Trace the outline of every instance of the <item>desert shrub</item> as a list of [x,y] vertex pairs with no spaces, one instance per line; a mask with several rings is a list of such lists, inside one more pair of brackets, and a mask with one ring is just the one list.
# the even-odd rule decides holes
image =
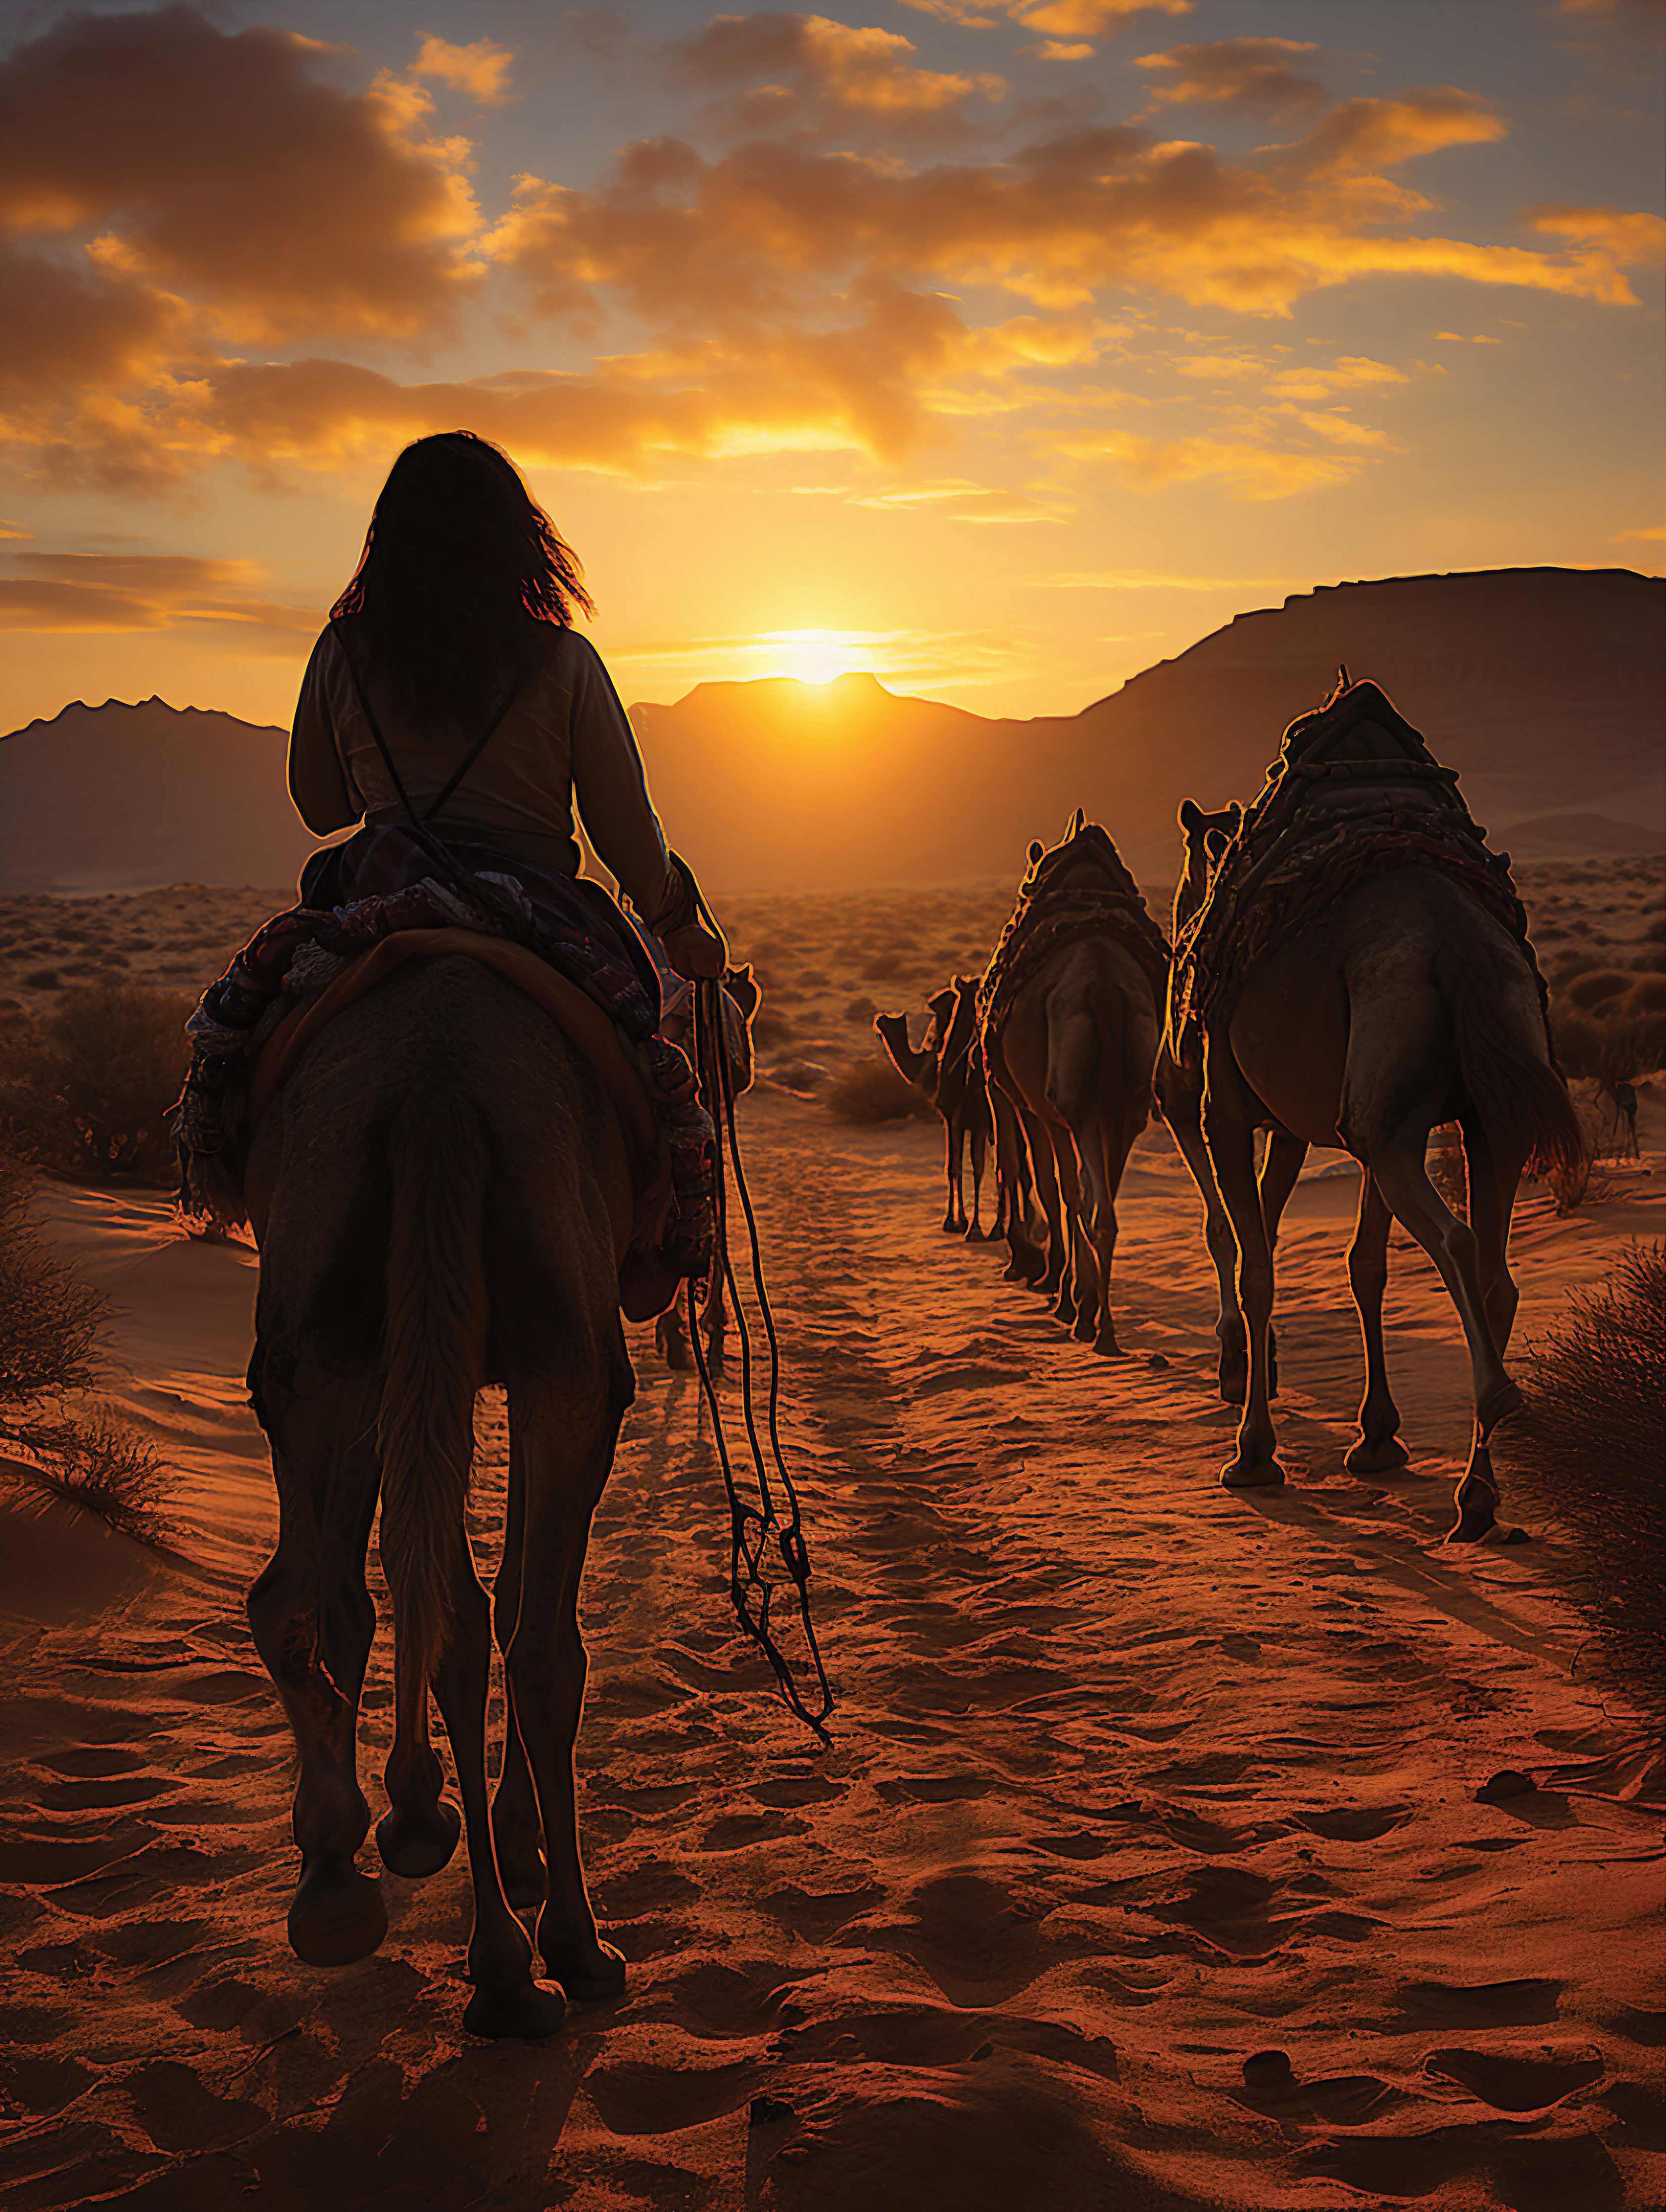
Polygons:
[[1595,1077],[1601,1042],[1600,1024],[1591,1017],[1558,1012],[1553,1016],[1551,1028],[1558,1060],[1565,1075],[1573,1080]]
[[860,972],[864,980],[877,981],[887,980],[897,975],[903,965],[902,956],[894,951],[885,951],[877,954],[865,963]]
[[1427,1175],[1438,1196],[1454,1214],[1467,1220],[1468,1200],[1467,1164],[1456,1128],[1434,1132],[1426,1152],[1426,1164]]
[[173,1145],[163,1116],[180,1086],[189,1055],[183,1024],[192,1007],[190,1000],[122,981],[95,983],[66,993],[52,1011],[29,1026],[16,1025],[0,1038],[0,1139],[27,1159],[63,1175],[96,1180],[113,1175],[162,1183],[173,1182],[176,1165]]
[[94,1511],[112,1526],[134,1537],[154,1540],[161,1530],[160,1502],[167,1478],[150,1448],[101,1418],[67,1413],[62,1401],[88,1386],[106,1301],[46,1246],[32,1213],[29,1174],[20,1164],[0,1154],[0,1444],[25,1455],[7,1466],[8,1478]]
[[1645,927],[1642,933],[1645,941],[1655,945],[1666,945],[1666,913],[1655,915]]
[[936,1109],[886,1059],[874,1057],[858,1061],[837,1078],[826,1094],[829,1109],[836,1119],[853,1124],[875,1124],[909,1119],[932,1119]]
[[55,990],[62,988],[63,976],[57,969],[48,967],[40,967],[24,973],[19,980],[25,987],[35,989]]
[[1651,969],[1637,975],[1624,1000],[1624,1010],[1626,1014],[1666,1014],[1666,975],[1656,969]]
[[793,1034],[793,1024],[790,1018],[765,1006],[752,1018],[751,1030],[755,1047],[761,1050],[771,1050],[786,1042]]
[[1666,1521],[1666,1243],[1633,1247],[1602,1288],[1573,1296],[1565,1316],[1516,1363],[1527,1387],[1526,1409],[1505,1430],[1508,1474],[1575,1528],[1587,1550],[1597,1621],[1628,1674],[1652,1683],[1657,1703],[1666,1678],[1659,1666],[1666,1640],[1666,1586],[1657,1571]]
[[1589,970],[1571,979],[1563,986],[1562,994],[1572,1005],[1583,1011],[1590,1011],[1628,991],[1633,980],[1628,973],[1617,968],[1608,967]]
[[90,1360],[105,1306],[101,1297],[82,1282],[72,1268],[47,1250],[33,1218],[29,1200],[32,1178],[21,1164],[0,1153],[0,1413],[36,1399],[86,1387],[91,1380]]

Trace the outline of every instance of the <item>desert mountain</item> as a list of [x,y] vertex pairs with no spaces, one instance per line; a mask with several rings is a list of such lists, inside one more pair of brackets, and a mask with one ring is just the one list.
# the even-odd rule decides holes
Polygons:
[[179,881],[269,887],[290,883],[316,843],[295,815],[284,785],[287,732],[252,725],[222,712],[173,708],[154,697],[131,705],[113,700],[96,708],[74,702],[50,720],[36,720],[0,741],[0,890],[131,889]]
[[[1666,724],[1666,581],[1628,572],[1529,568],[1399,579],[1329,586],[1243,616],[1073,716],[1003,721],[891,692],[868,674],[814,687],[787,679],[700,684],[676,705],[633,708],[655,797],[672,836],[710,885],[732,888],[832,887],[1017,875],[1031,836],[1055,837],[1078,803],[1104,822],[1142,878],[1164,882],[1174,863],[1176,804],[1189,793],[1207,805],[1253,794],[1288,722],[1326,696],[1341,663],[1381,683],[1444,761],[1462,771],[1464,796],[1495,838],[1523,854],[1658,851],[1666,842],[1661,733]],[[131,886],[183,879],[277,885],[290,880],[311,845],[283,792],[283,732],[153,700],[91,708],[78,703],[0,742],[0,889]]]

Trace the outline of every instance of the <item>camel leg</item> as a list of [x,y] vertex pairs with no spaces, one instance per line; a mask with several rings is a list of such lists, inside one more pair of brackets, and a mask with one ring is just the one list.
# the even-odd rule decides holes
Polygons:
[[1274,1293],[1273,1258],[1256,1174],[1253,1121],[1235,1067],[1217,1080],[1219,1055],[1212,1052],[1203,1121],[1209,1160],[1238,1246],[1237,1302],[1245,1323],[1249,1362],[1246,1396],[1233,1458],[1222,1471],[1221,1482],[1230,1488],[1280,1485],[1285,1476],[1275,1455],[1276,1438],[1269,1408],[1268,1338]]
[[694,1363],[684,1324],[680,1302],[675,1302],[655,1322],[655,1347],[665,1358],[667,1367],[673,1371],[691,1371]]
[[389,1870],[406,1879],[424,1879],[442,1869],[453,1855],[460,1831],[457,1810],[441,1796],[445,1773],[429,1738],[428,1691],[405,1680],[407,1662],[395,1644],[396,1735],[383,1775],[391,1808],[376,1828],[379,1855]]
[[364,1582],[364,1558],[377,1492],[374,1391],[364,1385],[347,1385],[306,1400],[267,1387],[262,1394],[261,1413],[271,1439],[280,1510],[278,1548],[247,1594],[250,1631],[290,1720],[301,1762],[292,1823],[303,1864],[287,1923],[290,1946],[309,1965],[344,1965],[376,1951],[386,1931],[386,1917],[379,1881],[359,1872],[353,1863],[369,1826],[369,1810],[356,1771],[358,1705],[376,1617]]
[[[1277,1129],[1269,1132],[1268,1146],[1260,1176],[1261,1203],[1269,1244],[1275,1253],[1281,1216],[1293,1191],[1309,1149],[1306,1143]],[[1276,1327],[1269,1321],[1268,1334],[1268,1395],[1275,1398],[1280,1392]]]
[[1360,1439],[1345,1455],[1345,1468],[1355,1474],[1384,1473],[1406,1464],[1408,1454],[1398,1436],[1400,1416],[1388,1382],[1382,1316],[1388,1273],[1387,1250],[1391,1214],[1372,1174],[1363,1172],[1356,1231],[1348,1253],[1348,1273],[1360,1321],[1365,1362],[1365,1389],[1359,1413]]
[[707,1338],[708,1371],[714,1378],[721,1375],[725,1364],[727,1327],[725,1280],[721,1256],[714,1255],[702,1309],[702,1318]]
[[1507,1350],[1519,1303],[1519,1290],[1508,1267],[1507,1248],[1515,1198],[1525,1160],[1520,1154],[1505,1155],[1496,1151],[1473,1115],[1462,1122],[1469,1191],[1469,1217],[1479,1245],[1479,1271],[1487,1321],[1500,1358]]
[[1047,1128],[1031,1109],[1021,1105],[1017,1110],[1025,1133],[1034,1182],[1046,1222],[1048,1237],[1046,1266],[1040,1278],[1031,1281],[1031,1286],[1048,1297],[1055,1297],[1060,1291],[1067,1269],[1067,1249],[1052,1142]]
[[1110,1297],[1111,1273],[1118,1231],[1116,1202],[1122,1176],[1140,1129],[1124,1129],[1113,1139],[1108,1132],[1098,1133],[1103,1150],[1103,1191],[1095,1206],[1092,1226],[1097,1270],[1099,1282],[1099,1321],[1093,1349],[1103,1357],[1122,1357],[1123,1352],[1117,1339]]
[[1422,1246],[1443,1277],[1463,1328],[1470,1355],[1476,1414],[1471,1456],[1456,1493],[1457,1520],[1448,1540],[1476,1541],[1495,1526],[1499,1492],[1488,1447],[1493,1430],[1521,1406],[1520,1394],[1504,1369],[1487,1315],[1480,1276],[1478,1240],[1473,1230],[1453,1216],[1428,1180],[1423,1158],[1426,1136],[1409,1129],[1370,1152],[1366,1163],[1393,1214]]
[[1097,1328],[1097,1289],[1093,1255],[1084,1212],[1083,1175],[1079,1155],[1073,1133],[1067,1127],[1049,1126],[1067,1253],[1067,1262],[1054,1312],[1078,1341],[1091,1341]]
[[963,1225],[960,1215],[959,1192],[961,1164],[956,1126],[952,1116],[943,1115],[945,1145],[945,1213],[940,1226],[945,1233],[958,1233]]
[[1045,1272],[1046,1259],[1029,1231],[1031,1181],[1025,1138],[1016,1106],[1004,1092],[991,1092],[994,1114],[998,1158],[1004,1182],[1007,1215],[1006,1231],[1011,1256],[1001,1279],[1031,1284]]
[[617,1997],[625,1987],[625,1964],[619,1952],[599,1941],[584,1880],[579,1847],[573,1757],[588,1666],[578,1623],[577,1600],[592,1517],[611,1469],[625,1400],[617,1392],[599,1397],[587,1418],[570,1396],[538,1385],[523,1394],[518,1416],[525,1446],[526,1473],[521,1584],[514,1632],[505,1656],[505,1674],[535,1785],[545,1842],[547,1890],[537,1937],[546,1972],[574,2000]]
[[965,1239],[970,1242],[984,1242],[987,1235],[981,1224],[981,1194],[987,1156],[988,1137],[986,1130],[979,1124],[970,1130],[970,1146],[973,1188],[973,1202],[970,1219],[965,1229]]
[[[543,1851],[541,1821],[527,1753],[520,1730],[505,1669],[505,1748],[500,1777],[492,1801],[491,1822],[495,1852],[506,1897],[518,1911],[540,1905],[547,1892],[547,1875]],[[514,1638],[520,1597],[525,1519],[525,1454],[511,1416],[507,1515],[503,1549],[494,1585],[494,1635],[500,1651],[507,1652]]]
[[1221,1200],[1202,1133],[1201,1119],[1178,1105],[1166,1115],[1170,1128],[1204,1203],[1206,1242],[1218,1279],[1219,1298],[1218,1325],[1218,1393],[1226,1405],[1243,1405],[1248,1384],[1248,1346],[1243,1319],[1237,1301],[1236,1281],[1237,1249],[1230,1218]]

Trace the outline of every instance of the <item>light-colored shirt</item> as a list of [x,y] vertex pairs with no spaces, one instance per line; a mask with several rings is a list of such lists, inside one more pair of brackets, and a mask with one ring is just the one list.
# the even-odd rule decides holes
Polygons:
[[[539,623],[537,664],[477,758],[431,825],[438,835],[477,839],[556,873],[576,874],[581,860],[575,833],[575,803],[591,846],[650,927],[679,896],[633,732],[599,655],[587,640],[567,627]],[[409,820],[372,735],[340,638],[332,625],[319,639],[306,670],[291,735],[291,784],[296,760],[335,761],[350,800],[367,824],[403,824]],[[481,732],[479,727],[434,730],[416,726],[384,679],[360,668],[375,719],[416,813],[423,816]]]

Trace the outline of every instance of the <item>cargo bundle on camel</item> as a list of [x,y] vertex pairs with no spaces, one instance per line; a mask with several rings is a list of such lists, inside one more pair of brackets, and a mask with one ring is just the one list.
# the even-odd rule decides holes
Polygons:
[[[1235,1455],[1221,1478],[1231,1487],[1281,1482],[1271,1419],[1273,1249],[1280,1216],[1310,1144],[1348,1149],[1364,1168],[1359,1223],[1348,1263],[1365,1340],[1367,1380],[1352,1471],[1380,1473],[1406,1461],[1383,1364],[1381,1319],[1389,1218],[1397,1218],[1430,1255],[1453,1297],[1469,1348],[1477,1420],[1453,1534],[1474,1540],[1495,1527],[1498,1490],[1487,1444],[1521,1399],[1501,1364],[1518,1297],[1505,1259],[1514,1197],[1523,1169],[1577,1159],[1583,1140],[1550,1045],[1545,994],[1505,855],[1491,853],[1445,769],[1374,682],[1349,683],[1346,671],[1325,705],[1293,723],[1255,804],[1207,816],[1189,799],[1179,811],[1188,849],[1175,903],[1173,976],[1156,1083],[1160,1105],[1201,1189],[1221,1290],[1221,1395],[1245,1406]],[[1423,1159],[1431,1128],[1451,1121],[1462,1128],[1468,1173],[1468,1222],[1456,1218],[1429,1182]],[[1258,1188],[1252,1142],[1258,1127],[1273,1133]]]

